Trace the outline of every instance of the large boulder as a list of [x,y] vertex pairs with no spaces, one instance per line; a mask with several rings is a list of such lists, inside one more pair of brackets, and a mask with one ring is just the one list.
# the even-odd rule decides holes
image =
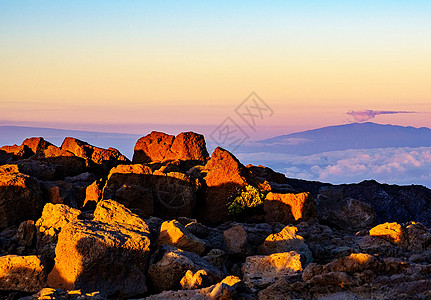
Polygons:
[[158,245],[171,245],[183,250],[192,252],[196,253],[200,255],[205,251],[206,246],[204,242],[200,239],[195,236],[187,230],[185,226],[175,220],[170,221],[166,221],[162,223],[158,240]]
[[395,222],[391,223],[388,223],[380,224],[372,228],[369,232],[370,236],[378,237],[386,240],[394,244],[397,244],[406,246],[408,242],[407,238],[401,225]]
[[19,146],[17,145],[14,145],[10,146],[1,146],[0,151],[9,154],[12,159],[15,160],[23,159],[31,157],[33,153],[30,148],[24,145]]
[[35,220],[40,216],[44,204],[42,198],[42,194],[40,186],[37,180],[30,176],[18,172],[18,169],[14,167],[3,173],[2,172],[8,167],[2,166],[3,171],[0,170],[0,228],[12,225],[17,225],[21,222],[27,220]]
[[247,168],[243,166],[235,156],[229,152],[219,147],[217,147],[212,154],[210,159],[205,166],[207,173],[204,179],[207,186],[204,197],[204,201],[202,209],[200,212],[202,219],[209,222],[217,222],[225,220],[228,218],[228,204],[233,201],[232,197],[236,196],[240,191],[248,185],[257,184],[257,180]]
[[284,224],[297,223],[308,220],[316,215],[315,201],[310,195],[309,193],[296,193],[298,194],[291,193],[283,194],[270,192],[266,196],[264,203],[264,210],[266,214],[265,218],[266,222],[279,222]]
[[58,236],[64,226],[71,222],[76,221],[81,213],[78,209],[75,209],[63,204],[54,204],[48,203],[43,207],[42,216],[37,221],[35,225],[37,230],[37,244],[38,254],[47,259],[54,259],[55,255],[55,248],[57,244]]
[[185,160],[204,161],[209,157],[206,147],[205,139],[202,135],[192,132],[183,132],[176,136],[170,135],[163,133],[154,131],[146,136],[139,139],[136,144],[134,150],[133,162],[136,163],[161,162],[175,160]]
[[55,250],[55,267],[48,276],[48,285],[55,288],[72,289],[80,289],[84,292],[102,291],[109,296],[130,297],[142,294],[147,291],[146,280],[146,271],[150,244],[149,232],[141,231],[142,227],[137,230],[136,226],[119,224],[113,225],[98,221],[81,220],[70,223],[63,227],[58,237],[58,243]]
[[0,290],[5,290],[9,291],[12,290],[26,292],[37,292],[44,287],[46,280],[46,273],[40,259],[36,255],[28,256],[7,255],[0,257]]
[[23,141],[22,143],[23,147],[24,145],[30,148],[34,154],[37,154],[45,151],[49,146],[53,146],[51,143],[45,140],[41,137],[30,137],[32,138],[28,138]]
[[134,208],[139,209],[144,216],[149,216],[154,215],[166,219],[172,219],[181,216],[191,217],[195,205],[197,188],[198,188],[197,181],[182,173],[172,172],[166,174],[157,171],[153,174],[149,167],[138,164],[129,166],[119,166],[111,170],[106,183],[103,189],[103,199],[112,199],[125,205],[130,208]]
[[123,163],[127,163],[130,161],[116,149],[112,148],[105,149],[93,146],[83,141],[70,137],[66,137],[62,144],[61,149],[68,151],[72,153],[76,156],[85,159],[98,172],[106,172],[113,167],[119,164]]
[[153,286],[156,291],[173,290],[181,288],[181,280],[185,275],[188,270],[192,271],[194,273],[200,270],[205,270],[210,281],[214,283],[218,281],[222,278],[222,274],[220,270],[210,264],[198,255],[197,254],[179,249],[172,246],[164,245],[159,248],[153,255],[151,259],[151,263],[148,270],[148,275]]
[[277,233],[269,235],[259,249],[259,252],[266,255],[276,253],[295,251],[297,253],[301,256],[301,260],[305,265],[313,261],[313,257],[311,252],[309,248],[305,242],[303,237],[297,234],[298,229],[293,226],[287,226]]
[[266,287],[276,282],[279,278],[297,274],[298,272],[302,271],[302,266],[299,254],[293,251],[289,252],[277,253],[266,256],[248,256],[242,268],[244,282],[251,290],[258,290]]

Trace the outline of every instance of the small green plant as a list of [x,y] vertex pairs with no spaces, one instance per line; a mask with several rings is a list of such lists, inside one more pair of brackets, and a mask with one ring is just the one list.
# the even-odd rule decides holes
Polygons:
[[250,185],[247,185],[244,191],[241,192],[228,207],[229,215],[239,215],[243,213],[248,208],[254,208],[262,205],[263,203],[264,195],[256,188]]

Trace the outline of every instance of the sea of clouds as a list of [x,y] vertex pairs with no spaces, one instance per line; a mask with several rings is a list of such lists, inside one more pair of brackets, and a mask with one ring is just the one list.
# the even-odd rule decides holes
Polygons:
[[363,181],[373,179],[381,183],[404,185],[417,184],[431,187],[431,147],[422,147],[416,148],[404,147],[399,148],[354,149],[341,151],[336,151],[326,152],[304,156],[279,153],[240,153],[236,156],[245,164],[265,165],[285,174],[288,177],[309,180],[314,180],[336,184],[347,183],[354,183]]

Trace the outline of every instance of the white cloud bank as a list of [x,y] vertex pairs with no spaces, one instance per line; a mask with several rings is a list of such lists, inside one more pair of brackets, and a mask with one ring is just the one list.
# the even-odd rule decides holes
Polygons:
[[287,177],[304,179],[309,180],[315,180],[337,184],[359,182],[364,180],[373,179],[381,183],[398,184],[420,184],[431,188],[431,147],[410,148],[406,147],[404,148],[353,149],[344,151],[335,151],[303,156],[290,155],[278,153],[266,153],[238,154],[238,158],[244,163],[260,164],[268,166],[280,172],[285,173]]

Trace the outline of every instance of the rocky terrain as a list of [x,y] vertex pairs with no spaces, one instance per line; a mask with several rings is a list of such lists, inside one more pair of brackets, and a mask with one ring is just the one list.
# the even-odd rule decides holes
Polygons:
[[431,190],[421,186],[399,186],[383,185],[373,181],[338,186],[289,178],[263,166],[242,165],[233,154],[219,147],[209,156],[203,135],[188,132],[173,136],[158,132],[153,132],[137,141],[132,162],[114,148],[101,149],[74,138],[66,138],[60,148],[41,138],[28,138],[20,145],[0,147],[0,295],[2,299],[300,299],[431,299]]

